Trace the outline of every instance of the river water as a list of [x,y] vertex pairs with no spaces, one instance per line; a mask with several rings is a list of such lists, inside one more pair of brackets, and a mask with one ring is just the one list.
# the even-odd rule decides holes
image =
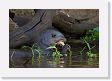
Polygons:
[[82,53],[82,54],[80,53],[81,49],[85,46],[85,44],[74,42],[76,43],[72,42],[67,42],[70,44],[71,48],[71,54],[69,54],[66,56],[59,59],[61,60],[56,61],[51,58],[50,58],[46,56],[41,56],[41,58],[38,62],[37,60],[32,66],[32,63],[31,62],[24,67],[26,68],[30,68],[28,67],[33,68],[98,68],[99,66],[99,46],[98,41],[96,44],[96,41],[93,45],[92,43],[91,46],[94,45],[96,45],[94,49],[93,48],[94,54],[95,52],[97,56],[92,58],[88,57],[88,55],[86,54],[88,50],[86,48]]

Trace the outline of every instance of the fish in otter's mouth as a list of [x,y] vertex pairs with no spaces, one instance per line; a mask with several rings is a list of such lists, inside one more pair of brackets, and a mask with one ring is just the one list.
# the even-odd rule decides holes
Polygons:
[[64,46],[65,44],[66,43],[62,40],[60,40],[56,42],[56,45]]
[[56,48],[59,49],[57,50],[61,52],[61,54],[68,54],[66,53],[70,52],[70,45],[66,44],[65,43],[63,40],[58,41],[56,44]]

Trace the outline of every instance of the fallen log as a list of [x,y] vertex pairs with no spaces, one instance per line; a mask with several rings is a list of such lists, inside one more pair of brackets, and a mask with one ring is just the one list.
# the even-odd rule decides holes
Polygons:
[[54,16],[53,20],[53,24],[56,28],[65,33],[72,34],[81,34],[85,32],[87,30],[92,29],[96,27],[98,27],[98,25],[92,23],[82,22],[87,20],[92,17],[89,17],[81,19],[75,19],[71,17],[66,14],[60,12],[58,15]]
[[55,12],[55,10],[51,10],[47,9],[46,10],[42,9],[43,10],[37,10],[37,13],[36,11],[35,15],[30,22],[29,22],[25,25],[23,26],[18,28],[12,32],[9,33],[9,44],[10,48],[14,48],[20,46],[24,44],[28,44],[26,43],[30,44],[34,43],[35,39],[37,41],[38,40],[38,36],[39,36],[41,32],[48,28],[52,27],[52,17]]

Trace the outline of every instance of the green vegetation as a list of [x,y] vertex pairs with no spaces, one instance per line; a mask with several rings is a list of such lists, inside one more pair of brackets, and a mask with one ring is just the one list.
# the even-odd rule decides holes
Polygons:
[[[30,49],[32,52],[32,64],[34,64],[35,60],[34,58],[37,58],[37,61],[40,62],[42,53],[42,50],[34,44],[33,45],[32,47],[28,46],[23,46],[22,49]],[[55,45],[52,45],[47,48],[49,49],[53,49],[54,50],[52,54],[53,60],[57,62],[61,61],[60,60],[60,57],[63,56],[60,52],[60,50],[59,52]],[[39,56],[35,57],[36,56],[34,51],[35,51],[39,54],[37,55]],[[70,57],[71,57],[71,56],[70,55]]]
[[48,48],[53,49],[54,49],[52,56],[55,61],[59,61],[61,56],[63,56],[60,52],[60,50],[59,52],[55,45],[52,45]]
[[90,59],[91,58],[97,57],[97,54],[93,52],[95,51],[91,50],[96,46],[92,46],[91,48],[90,43],[91,42],[99,39],[99,28],[97,28],[99,27],[95,28],[91,30],[89,30],[86,34],[86,36],[82,37],[81,36],[81,40],[87,45],[80,51],[80,53],[82,57],[82,53],[87,47],[88,51],[86,53]]
[[69,66],[72,65],[72,51],[70,49],[69,56]]
[[26,49],[30,49],[32,52],[32,64],[34,64],[35,60],[34,61],[35,56],[35,52],[33,51],[36,51],[38,53],[37,60],[39,63],[41,59],[41,51],[42,53],[41,49],[34,44],[33,43],[32,47],[28,46],[24,46],[21,48]]

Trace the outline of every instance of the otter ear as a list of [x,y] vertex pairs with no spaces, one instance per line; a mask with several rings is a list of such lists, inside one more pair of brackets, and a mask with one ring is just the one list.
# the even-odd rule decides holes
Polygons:
[[56,34],[52,33],[51,35],[54,39],[56,36]]

